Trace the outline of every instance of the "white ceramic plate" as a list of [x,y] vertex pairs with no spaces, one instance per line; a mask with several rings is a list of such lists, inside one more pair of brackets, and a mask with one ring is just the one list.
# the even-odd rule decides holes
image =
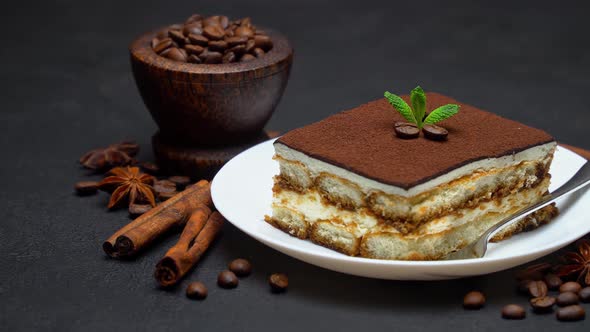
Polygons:
[[[215,206],[231,223],[249,235],[269,246],[290,256],[315,265],[332,270],[354,275],[385,279],[428,280],[447,279],[486,274],[506,269],[531,261],[563,247],[590,232],[590,223],[588,217],[590,202],[590,191],[575,193],[558,201],[560,215],[549,224],[533,231],[517,235],[498,244],[491,244],[485,258],[453,261],[393,261],[351,257],[291,236],[271,226],[264,221],[264,215],[271,215],[272,185],[274,175],[279,174],[278,165],[272,158],[274,151],[271,140],[253,147],[230,160],[218,173],[212,183],[212,195]],[[587,160],[562,147],[558,147],[551,169],[552,181],[550,190],[554,190],[571,178]]]

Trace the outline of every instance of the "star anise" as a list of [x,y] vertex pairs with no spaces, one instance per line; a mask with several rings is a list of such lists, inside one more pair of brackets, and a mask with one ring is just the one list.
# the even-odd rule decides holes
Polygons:
[[133,157],[139,152],[139,145],[134,142],[120,142],[122,143],[113,144],[105,148],[93,149],[80,158],[79,162],[86,168],[98,171],[103,171],[115,167],[128,165],[134,162]]
[[578,245],[578,251],[567,252],[563,257],[567,264],[561,265],[557,268],[556,274],[561,277],[568,276],[577,276],[578,282],[583,283],[590,286],[590,241],[586,240],[582,240]]
[[112,208],[122,205],[123,203],[132,204],[143,202],[147,202],[152,206],[156,206],[153,185],[154,181],[154,177],[150,175],[141,172],[139,167],[128,167],[117,167],[108,172],[111,175],[103,179],[98,185],[101,190],[111,193],[111,197],[107,208]]

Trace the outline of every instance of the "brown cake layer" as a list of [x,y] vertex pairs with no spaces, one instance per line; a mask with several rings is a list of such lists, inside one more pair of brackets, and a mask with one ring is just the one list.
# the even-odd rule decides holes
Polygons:
[[[411,188],[466,164],[485,158],[495,158],[516,153],[531,147],[554,141],[553,137],[545,132],[473,107],[437,93],[427,93],[427,108],[428,112],[442,105],[452,103],[461,105],[460,112],[455,116],[440,123],[449,131],[448,141],[441,142],[425,139],[422,135],[416,139],[404,140],[395,136],[393,126],[395,122],[404,120],[385,98],[377,100],[329,117],[319,122],[291,131],[276,141],[312,157],[351,171],[367,178],[406,189]],[[409,96],[402,97],[409,102]]]

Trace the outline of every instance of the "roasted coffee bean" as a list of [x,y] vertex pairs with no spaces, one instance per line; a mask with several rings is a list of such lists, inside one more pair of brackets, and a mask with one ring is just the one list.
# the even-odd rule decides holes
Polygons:
[[228,47],[228,43],[222,40],[217,40],[219,41],[209,41],[208,46],[209,49],[216,52],[220,52],[223,53]]
[[186,61],[186,57],[183,52],[181,52],[179,48],[175,47],[172,47],[165,50],[161,53],[159,54],[169,59],[176,61]]
[[238,45],[245,44],[248,42],[248,38],[246,37],[240,37],[236,36],[234,37],[230,37],[225,39],[225,40],[231,48],[232,47]]
[[184,36],[188,37],[190,34],[194,34],[199,35],[203,33],[202,26],[202,24],[200,23],[193,23],[189,24],[186,24],[184,27],[182,31],[184,35]]
[[237,58],[235,54],[236,53],[230,52],[226,52],[228,53],[225,53],[222,59],[222,63],[230,63],[235,62]]
[[219,20],[220,24],[223,29],[227,29],[229,25],[229,18],[226,16],[220,16],[218,20]]
[[98,182],[92,181],[81,181],[77,183],[74,186],[76,194],[80,196],[87,196],[96,194],[98,189]]
[[572,281],[562,284],[559,288],[559,292],[569,292],[578,293],[582,288],[580,284],[577,282]]
[[463,307],[467,309],[478,309],[482,308],[485,304],[485,298],[484,294],[478,291],[471,291],[464,296],[463,303]]
[[563,283],[560,277],[552,273],[548,273],[550,274],[545,275],[544,280],[547,285],[548,289],[553,290],[557,290]]
[[561,292],[557,297],[557,305],[561,307],[577,304],[579,303],[579,297],[576,293],[570,292]]
[[394,129],[397,137],[404,139],[413,139],[419,137],[419,135],[420,131],[416,125],[411,123],[406,123],[398,122],[394,124]]
[[544,313],[552,311],[553,307],[557,300],[553,297],[547,296],[543,297],[533,298],[530,300],[531,308],[532,306],[534,312],[540,313]]
[[206,298],[208,294],[208,291],[206,286],[201,282],[192,282],[187,286],[186,291],[186,296],[191,299],[196,299],[201,300]]
[[178,31],[182,30],[183,26],[182,24],[173,24],[168,27],[168,30],[178,30]]
[[173,192],[163,192],[157,193],[157,196],[160,201],[165,201],[175,196],[178,193],[175,191]]
[[247,41],[245,48],[245,52],[250,53],[252,52],[255,47],[255,41],[252,39],[251,39]]
[[191,183],[191,181],[190,177],[186,176],[185,176],[175,175],[177,176],[172,176],[168,178],[168,180],[176,185],[176,189],[180,191],[185,189],[186,186]]
[[508,319],[524,319],[526,316],[526,312],[524,308],[522,306],[514,304],[510,304],[505,306],[504,306],[501,312],[503,318]]
[[203,35],[208,38],[212,40],[219,40],[224,38],[225,32],[220,26],[216,25],[208,25],[210,26],[205,26],[203,30]]
[[235,29],[234,34],[235,32],[235,36],[242,37],[250,37],[254,36],[254,32],[250,27],[241,25],[243,26],[241,26]]
[[265,35],[255,35],[254,38],[255,46],[262,49],[266,52],[270,50],[272,47],[272,43],[271,38]]
[[160,30],[156,35],[156,38],[160,39],[160,40],[168,37],[168,29],[164,29]]
[[234,273],[234,272],[227,270],[221,272],[218,276],[218,278],[217,282],[220,287],[229,289],[231,288],[235,288],[237,287],[239,282],[237,277]]
[[133,204],[133,203],[129,205],[128,211],[130,216],[133,217],[137,217],[151,210],[152,206],[149,204]]
[[188,59],[188,54],[186,50],[183,48],[179,48],[179,50],[183,55],[185,59],[184,61],[186,61],[187,57]]
[[579,297],[581,301],[581,302],[588,303],[590,302],[590,287],[585,287],[578,292]]
[[158,165],[152,162],[141,162],[139,165],[142,169],[145,172],[152,175],[157,175],[160,171],[160,169]]
[[288,286],[288,276],[282,273],[274,273],[276,274],[272,274],[269,278],[269,283],[272,292],[277,293],[283,292],[287,290]]
[[431,140],[440,141],[446,140],[448,135],[448,131],[444,128],[439,126],[433,125],[425,125],[422,129],[423,132],[425,137],[426,138]]
[[180,45],[184,45],[185,43],[185,37],[183,33],[179,30],[169,30],[168,34],[171,39]]
[[158,193],[169,193],[174,192],[178,189],[175,183],[169,180],[159,180],[154,183],[153,187],[157,194]]
[[155,46],[159,43],[160,39],[156,37],[155,37],[151,40],[150,44],[153,50],[154,47],[155,49]]
[[246,17],[246,18],[241,19],[239,24],[240,26],[251,27],[251,19],[250,17]]
[[234,37],[235,36],[234,31],[235,30],[232,30],[228,28],[229,29],[225,29],[225,34],[226,38]]
[[203,47],[199,45],[185,45],[185,48],[188,53],[191,54],[199,55],[200,54],[204,51],[204,47]]
[[543,297],[547,295],[548,290],[547,286],[544,281],[540,280],[535,280],[537,281],[533,281],[528,284],[529,295],[532,297]]
[[200,21],[203,19],[202,15],[198,14],[193,14],[186,20],[185,24],[188,24]]
[[230,52],[236,53],[235,54],[236,56],[240,56],[246,53],[246,46],[242,45],[237,45],[227,50]]
[[213,52],[209,51],[201,54],[202,55],[204,54],[203,58],[202,58],[204,63],[207,64],[216,64],[221,63],[223,56],[222,54],[218,52]]
[[202,63],[202,60],[197,56],[193,54],[194,55],[190,55],[187,60],[189,63],[200,64]]
[[193,34],[189,34],[188,38],[191,43],[195,45],[203,46],[204,47],[208,45],[209,39],[204,36],[200,35]]
[[585,310],[579,305],[573,305],[565,307],[564,307],[557,310],[556,315],[557,319],[561,321],[576,321],[585,319]]
[[211,16],[204,18],[202,21],[202,23],[204,27],[211,26],[216,26],[221,27],[221,23],[219,19],[219,16]]
[[256,59],[256,57],[250,54],[244,54],[240,59],[241,62],[246,62],[251,61]]
[[250,275],[252,268],[250,263],[247,259],[238,258],[229,263],[228,267],[230,271],[234,272],[237,276],[242,277],[244,277]]
[[171,38],[167,37],[158,42],[153,48],[154,52],[158,53],[159,54],[165,50],[173,46],[173,43]]
[[262,57],[265,53],[261,48],[255,48],[252,53],[258,58]]

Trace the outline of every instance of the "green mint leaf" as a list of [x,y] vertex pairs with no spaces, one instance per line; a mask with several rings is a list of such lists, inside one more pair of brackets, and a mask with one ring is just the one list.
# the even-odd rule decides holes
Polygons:
[[419,85],[411,91],[411,101],[413,113],[415,118],[417,122],[418,127],[421,129],[423,125],[423,120],[426,109],[426,98],[425,94],[423,90]]
[[455,104],[448,104],[440,107],[432,111],[424,121],[425,124],[434,124],[449,118],[458,113],[460,106]]
[[396,95],[386,91],[384,94],[385,97],[394,108],[409,122],[417,124],[417,123],[411,108],[403,99]]

